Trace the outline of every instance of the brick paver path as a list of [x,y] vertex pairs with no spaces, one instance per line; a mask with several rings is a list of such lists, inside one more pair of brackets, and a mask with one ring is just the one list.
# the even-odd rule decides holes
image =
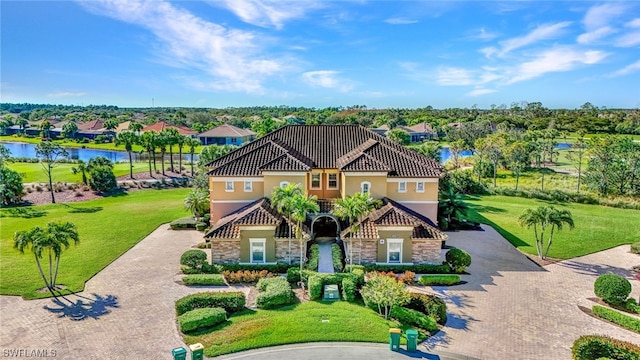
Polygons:
[[[89,318],[81,321],[74,321],[68,318],[60,318],[44,309],[44,305],[55,307],[51,299],[33,300],[26,301],[19,297],[0,296],[0,304],[2,325],[0,329],[0,351],[11,349],[56,349],[58,359],[171,359],[171,348],[185,346],[177,328],[174,306],[176,300],[190,293],[203,291],[203,288],[190,288],[179,284],[179,258],[182,253],[202,240],[202,233],[188,230],[171,231],[165,223],[139,243],[87,282],[84,292],[78,294],[89,298],[93,292],[102,296],[113,295],[117,297],[119,307],[96,319]],[[70,294],[69,299],[74,301],[81,298]]]
[[598,275],[605,273],[614,273],[627,276],[635,287],[630,296],[637,297],[640,289],[629,270],[632,266],[640,264],[640,256],[630,253],[628,245],[546,266],[542,268],[530,261],[510,244],[491,227],[483,226],[483,231],[472,231],[449,233],[447,244],[467,250],[472,256],[472,264],[469,270],[470,275],[462,275],[467,284],[447,288],[439,287],[435,288],[447,301],[449,316],[445,329],[426,342],[423,349],[434,349],[486,359],[571,359],[570,348],[574,340],[584,334],[603,334],[640,345],[640,335],[590,317],[577,308],[579,304],[590,308],[594,303],[587,299],[594,297],[593,284]]

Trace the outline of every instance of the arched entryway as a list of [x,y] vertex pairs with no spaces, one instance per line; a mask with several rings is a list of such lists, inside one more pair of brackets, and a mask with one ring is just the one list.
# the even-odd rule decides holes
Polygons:
[[333,273],[334,269],[332,255],[332,244],[336,242],[340,245],[342,245],[339,239],[341,229],[339,220],[331,214],[320,214],[313,218],[311,224],[311,234],[313,241],[311,242],[318,244],[319,248],[319,255],[318,272],[325,273]]

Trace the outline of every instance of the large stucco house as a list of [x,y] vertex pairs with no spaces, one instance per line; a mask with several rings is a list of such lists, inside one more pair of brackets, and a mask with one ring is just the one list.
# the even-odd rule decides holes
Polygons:
[[[346,249],[346,254],[353,253],[353,262],[390,264],[427,263],[441,262],[440,251],[447,236],[435,226],[438,202],[438,181],[443,172],[440,164],[389,140],[363,127],[354,125],[289,125],[268,134],[208,164],[211,208],[211,230],[204,236],[211,244],[213,263],[265,263],[296,262],[300,253],[299,241],[289,239],[290,222],[271,207],[269,199],[274,188],[298,182],[308,195],[315,195],[319,198],[320,214],[309,214],[302,228],[305,238],[311,241],[317,236],[341,238],[346,246],[353,243],[353,249]],[[373,197],[381,200],[381,206],[361,222],[358,234],[351,234],[349,224],[332,216],[331,212],[336,200],[358,192],[368,192]]]

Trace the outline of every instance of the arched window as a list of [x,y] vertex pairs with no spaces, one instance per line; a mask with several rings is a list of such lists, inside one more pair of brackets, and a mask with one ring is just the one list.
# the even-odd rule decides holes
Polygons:
[[282,181],[279,186],[281,187],[279,188],[284,188],[289,185],[289,182],[287,181]]
[[361,192],[364,193],[370,193],[371,189],[371,183],[366,181],[362,182],[361,183]]

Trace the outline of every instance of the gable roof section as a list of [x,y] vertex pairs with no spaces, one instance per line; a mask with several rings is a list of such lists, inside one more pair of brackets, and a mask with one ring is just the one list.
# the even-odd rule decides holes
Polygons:
[[221,125],[206,131],[199,134],[198,133],[198,137],[219,137],[223,138],[230,137],[242,137],[256,135],[256,133],[248,129],[243,129],[230,124],[223,124]]
[[153,131],[158,133],[165,129],[173,128],[178,130],[179,133],[183,135],[193,135],[197,134],[197,131],[191,129],[183,126],[178,126],[170,125],[163,121],[161,121],[154,124],[146,126],[142,129],[142,132]]
[[361,126],[355,125],[287,125],[228,154],[211,162],[206,166],[212,169],[208,175],[221,176],[253,176],[260,175],[261,170],[300,171],[305,168],[287,156],[287,161],[279,158],[286,153],[309,167],[323,169],[341,169],[345,171],[387,171],[391,177],[440,177],[444,171],[439,163],[389,140]]
[[428,122],[424,122],[411,126],[403,126],[402,128],[406,130],[411,133],[411,132],[424,133],[432,133],[434,132],[432,127],[431,126]]
[[76,125],[78,126],[78,130],[86,131],[91,130],[100,130],[104,128],[104,123],[105,121],[101,119],[95,119],[97,120],[92,120],[88,122],[83,123]]

